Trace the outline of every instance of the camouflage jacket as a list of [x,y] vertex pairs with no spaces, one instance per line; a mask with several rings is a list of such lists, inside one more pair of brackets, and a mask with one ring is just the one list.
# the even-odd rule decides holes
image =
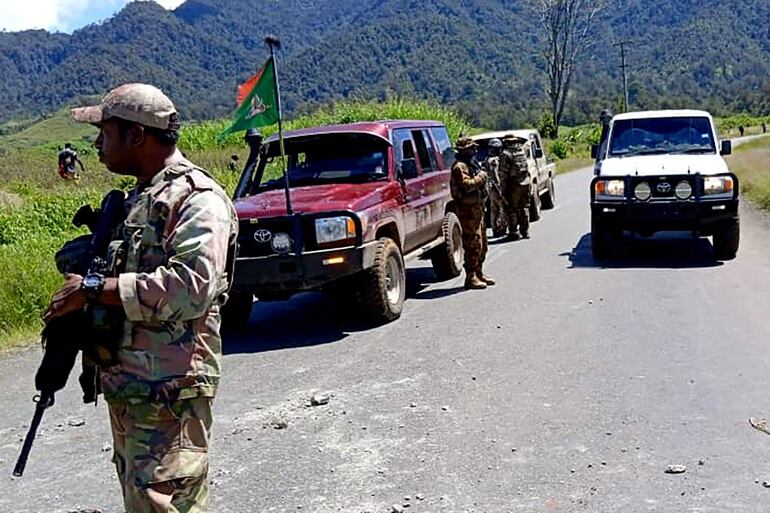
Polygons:
[[488,174],[488,180],[493,182],[498,185],[500,184],[499,176],[500,158],[499,156],[489,156],[483,163],[483,167]]
[[469,164],[458,160],[454,164],[451,169],[450,190],[452,198],[459,203],[465,205],[483,204],[485,197],[485,180],[478,174],[481,169],[476,167],[473,163]]
[[529,185],[531,181],[527,159],[523,149],[520,145],[513,148],[506,148],[502,153],[500,158],[499,175],[501,180],[505,181],[510,180],[521,185]]
[[126,319],[118,353],[118,364],[102,371],[102,387],[108,400],[134,400],[165,396],[175,398],[214,397],[219,382],[221,345],[220,328],[220,305],[232,279],[227,270],[228,255],[234,248],[238,226],[233,205],[219,185],[202,170],[187,162],[166,167],[147,184],[138,186],[129,195],[123,234],[126,249],[125,266],[118,276],[118,287]]

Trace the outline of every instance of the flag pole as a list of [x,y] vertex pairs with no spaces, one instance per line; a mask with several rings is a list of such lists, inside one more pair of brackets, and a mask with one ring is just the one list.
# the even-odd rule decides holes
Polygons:
[[266,36],[265,41],[269,48],[273,65],[276,100],[277,104],[278,118],[279,144],[284,176],[285,191],[287,215],[292,217],[293,213],[291,202],[290,187],[284,142],[282,120],[282,109],[279,80],[278,75],[278,68],[275,55],[275,49],[280,48],[280,40],[274,36]]

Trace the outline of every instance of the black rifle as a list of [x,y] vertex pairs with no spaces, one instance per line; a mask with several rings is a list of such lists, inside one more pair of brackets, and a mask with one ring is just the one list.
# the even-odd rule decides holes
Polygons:
[[[41,334],[44,355],[35,377],[35,385],[39,393],[32,399],[36,404],[34,415],[13,472],[16,477],[22,477],[40,423],[46,409],[54,405],[56,392],[64,388],[76,361],[78,353],[82,350],[86,356],[94,361],[102,361],[114,355],[104,349],[104,341],[115,340],[122,328],[116,316],[116,309],[93,306],[85,310],[73,312],[48,322]],[[66,271],[81,274],[92,272],[104,273],[109,270],[108,251],[115,229],[125,219],[125,192],[112,190],[103,200],[100,211],[94,212],[89,206],[81,207],[72,222],[77,226],[87,225],[93,232],[83,253],[74,252],[72,265]],[[96,369],[89,372],[85,369],[79,380],[84,391],[84,402],[95,402],[98,389]],[[82,237],[71,242],[82,241]]]

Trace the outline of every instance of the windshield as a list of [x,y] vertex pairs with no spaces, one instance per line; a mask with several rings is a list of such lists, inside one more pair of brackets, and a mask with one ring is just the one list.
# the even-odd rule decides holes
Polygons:
[[[389,143],[377,137],[365,134],[324,134],[322,135],[286,139],[285,144],[289,181],[292,187],[319,185],[331,183],[357,183],[376,180],[386,180],[388,176],[388,153]],[[264,189],[283,187],[282,171],[279,145],[276,141],[271,143],[268,152],[269,162],[259,188]]]
[[625,120],[618,120],[613,123],[609,155],[617,157],[641,155],[668,154],[682,154],[715,153],[716,149],[709,118],[705,117],[674,117],[670,118],[656,118]]

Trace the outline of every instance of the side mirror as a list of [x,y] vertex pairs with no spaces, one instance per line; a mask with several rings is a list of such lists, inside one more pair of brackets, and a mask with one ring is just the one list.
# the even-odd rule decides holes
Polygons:
[[415,159],[405,159],[401,161],[401,170],[400,177],[403,179],[410,179],[418,177],[418,173]]
[[543,158],[544,154],[542,148],[535,148],[534,153],[534,158],[537,159]]
[[599,151],[599,145],[597,144],[592,144],[590,150],[590,155],[592,159],[596,159],[598,155]]
[[721,149],[720,154],[724,156],[731,155],[732,151],[732,147],[731,140],[723,140],[721,143]]

